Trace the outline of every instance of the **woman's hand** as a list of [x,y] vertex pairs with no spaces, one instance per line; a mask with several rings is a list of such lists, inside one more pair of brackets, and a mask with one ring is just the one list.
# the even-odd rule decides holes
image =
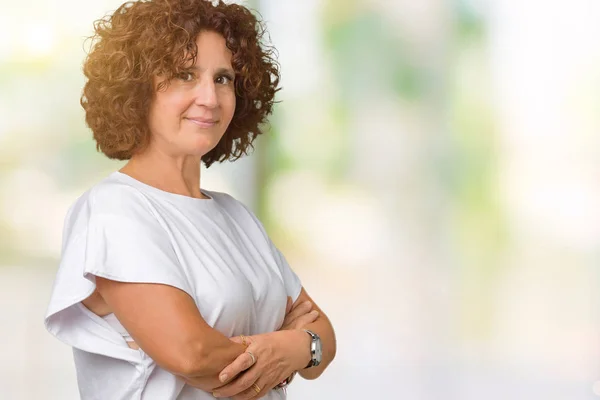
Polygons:
[[[246,337],[245,340],[249,345],[246,353],[239,357],[221,372],[220,377],[227,376],[224,382],[231,378],[236,376],[238,371],[247,369],[250,363],[250,368],[234,380],[219,388],[212,394],[216,397],[230,397],[234,400],[244,400],[261,398],[282,381],[294,372],[306,367],[310,361],[310,336],[301,330],[293,329]],[[241,344],[241,339],[236,337],[231,339]],[[252,353],[256,361],[252,364],[252,357],[247,353]]]
[[292,299],[288,295],[287,299],[286,310],[286,314],[282,326],[278,329],[281,330],[302,329],[307,325],[313,322],[318,318],[319,314],[318,310],[312,310],[313,305],[310,301],[298,302],[292,306]]
[[[313,322],[317,319],[319,314],[317,310],[312,310],[312,303],[309,301],[292,303],[292,299],[289,295],[287,299],[285,316],[282,325],[278,331],[300,329]],[[190,385],[209,392],[223,385],[223,383],[231,381],[244,371],[253,366],[253,359],[247,353],[243,353],[233,362],[220,373],[220,377],[227,375],[221,382],[209,377],[197,379],[193,381],[185,381]],[[229,339],[237,343],[242,343],[240,336]]]

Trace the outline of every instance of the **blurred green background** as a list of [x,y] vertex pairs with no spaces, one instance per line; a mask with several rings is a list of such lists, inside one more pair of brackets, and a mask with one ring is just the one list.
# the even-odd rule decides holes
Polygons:
[[[338,358],[317,382],[295,381],[289,391],[289,399],[592,399],[600,397],[600,272],[600,112],[600,3],[593,0],[552,1],[480,0],[257,0],[241,2],[258,10],[265,21],[282,67],[282,89],[268,133],[259,138],[255,153],[232,164],[216,165],[202,172],[202,187],[231,193],[256,211],[312,296],[330,316],[338,335]],[[84,37],[90,35],[93,21],[121,5],[121,0],[0,1],[0,377],[0,399],[73,399],[78,398],[70,350],[44,331],[43,317],[60,255],[61,229],[66,210],[86,189],[123,165],[98,154],[78,102],[83,83]]]

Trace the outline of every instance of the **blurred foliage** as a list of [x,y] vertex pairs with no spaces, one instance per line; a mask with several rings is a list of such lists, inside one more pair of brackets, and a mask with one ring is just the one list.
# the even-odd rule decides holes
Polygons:
[[456,0],[455,5],[455,13],[456,21],[454,26],[458,43],[462,46],[466,45],[470,42],[480,43],[481,47],[485,45],[484,41],[486,38],[486,23],[484,15],[475,6],[475,4],[481,5],[481,3],[476,3],[470,0]]
[[348,102],[365,95],[365,91],[369,93],[391,89],[407,100],[414,101],[418,100],[423,92],[424,82],[423,71],[416,65],[407,45],[398,34],[392,23],[382,15],[381,10],[363,9],[358,12],[345,14],[345,19],[329,17],[334,12],[336,16],[340,6],[337,1],[329,1],[325,12],[324,31],[324,43],[328,52],[332,57],[332,67],[340,89],[340,100]]
[[498,175],[496,160],[498,145],[496,123],[490,94],[492,89],[489,85],[491,81],[490,70],[485,53],[485,33],[483,20],[464,7],[459,7],[458,18],[455,29],[458,43],[456,47],[453,85],[450,90],[451,96],[451,129],[453,140],[452,146],[454,179],[447,180],[452,184],[450,191],[453,195],[460,214],[456,217],[465,225],[462,230],[470,237],[464,239],[463,247],[469,247],[465,253],[476,257],[468,264],[492,271],[498,265],[495,261],[506,242],[503,219],[496,191]]
[[449,145],[450,158],[444,168],[448,192],[453,204],[454,237],[453,242],[460,258],[460,282],[462,297],[462,337],[482,339],[493,332],[493,286],[505,261],[503,255],[508,243],[506,222],[502,207],[498,202],[497,131],[491,99],[491,73],[485,51],[486,35],[484,18],[465,2],[458,2],[455,12],[452,76],[449,90],[450,96],[450,130],[452,139]]

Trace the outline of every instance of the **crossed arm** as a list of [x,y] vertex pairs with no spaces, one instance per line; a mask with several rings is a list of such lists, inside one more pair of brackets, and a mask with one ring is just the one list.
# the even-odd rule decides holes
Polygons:
[[[335,357],[336,349],[335,333],[329,320],[319,307],[314,303],[303,288],[301,293],[295,304],[296,308],[308,304],[313,306],[318,315],[313,321],[307,320],[302,321],[303,317],[296,319],[296,324],[286,332],[281,331],[248,337],[247,339],[250,344],[247,350],[257,356],[254,364],[249,356],[242,355],[223,370],[220,376],[225,375],[229,377],[238,376],[232,382],[230,377],[225,381],[229,383],[222,387],[216,389],[212,394],[216,397],[231,397],[235,400],[243,400],[259,398],[265,395],[282,380],[297,370],[304,379],[316,379],[327,367]],[[305,369],[310,360],[310,336],[299,328],[306,328],[318,334],[321,338],[323,346],[323,354],[321,364],[316,367]]]
[[[303,369],[310,359],[309,348],[309,336],[297,328],[304,326],[320,334],[322,338],[324,351],[322,365],[300,372],[306,379],[313,379],[320,375],[335,355],[335,337],[329,321],[323,312],[314,304],[304,289],[292,308],[288,305],[288,311],[282,330],[248,338],[250,345],[248,349],[235,338],[230,339],[208,325],[201,316],[192,298],[186,293],[171,286],[156,284],[124,283],[96,277],[97,291],[140,347],[161,367],[183,378],[189,384],[206,391],[217,389],[217,395],[227,394],[237,400],[263,397],[274,386],[294,371]],[[250,386],[260,379],[261,393],[256,393]],[[251,358],[245,350],[255,353],[256,364],[249,365]],[[310,305],[319,311],[319,315],[309,314]],[[223,382],[218,378],[224,373],[230,376]],[[307,308],[306,301],[312,302]]]

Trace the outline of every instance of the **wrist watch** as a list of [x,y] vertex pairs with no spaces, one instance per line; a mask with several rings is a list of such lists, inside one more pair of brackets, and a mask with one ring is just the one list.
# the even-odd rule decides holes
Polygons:
[[310,348],[311,354],[311,359],[309,363],[304,369],[318,366],[321,362],[322,356],[322,347],[321,340],[319,335],[309,330],[304,329],[302,330],[311,336],[311,344]]

